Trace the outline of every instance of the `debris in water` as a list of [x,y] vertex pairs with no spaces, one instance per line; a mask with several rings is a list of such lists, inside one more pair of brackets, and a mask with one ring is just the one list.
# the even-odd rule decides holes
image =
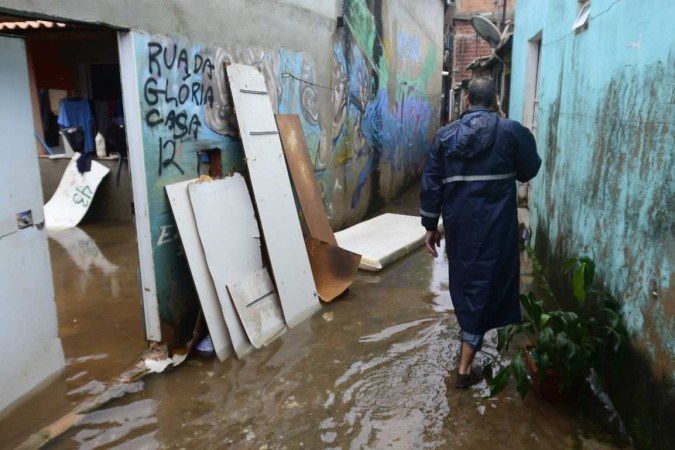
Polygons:
[[246,428],[247,429],[244,429],[246,441],[252,441],[256,436],[252,429],[250,428]]
[[292,409],[297,407],[301,405],[296,401],[295,396],[290,396],[287,400],[283,407],[286,409]]
[[328,399],[324,402],[323,407],[327,409],[331,407],[335,402],[335,397],[336,399],[335,393],[328,391],[327,390],[328,395]]
[[169,359],[156,360],[150,359],[144,360],[144,362],[149,371],[155,373],[161,373],[173,362]]
[[336,427],[337,425],[334,418],[331,417],[321,422],[320,427],[320,429],[327,429]]
[[323,319],[327,321],[328,322],[333,321],[334,317],[333,312],[327,312],[322,315]]
[[214,346],[210,335],[205,336],[197,345],[196,350],[201,354],[205,356],[214,356],[215,352]]
[[337,437],[337,433],[335,432],[326,432],[321,435],[321,441],[328,444],[334,442]]

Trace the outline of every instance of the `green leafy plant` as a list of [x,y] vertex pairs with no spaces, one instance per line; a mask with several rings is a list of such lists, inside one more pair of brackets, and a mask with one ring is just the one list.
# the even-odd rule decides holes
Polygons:
[[576,257],[568,260],[566,265],[566,269],[568,272],[573,269],[572,283],[573,291],[573,295],[579,304],[583,304],[586,300],[587,294],[596,291],[591,291],[591,286],[593,285],[595,274],[595,264],[589,257]]
[[[592,289],[595,277],[595,263],[588,257],[571,258],[565,266],[571,278],[572,291],[578,307],[576,311],[565,311],[561,310],[545,311],[542,300],[537,300],[533,293],[520,295],[520,300],[524,313],[523,320],[519,323],[510,325],[498,330],[498,351],[502,353],[508,350],[514,336],[526,335],[533,344],[519,350],[508,365],[501,369],[490,381],[490,396],[496,395],[506,387],[511,377],[515,379],[517,390],[521,398],[525,397],[533,383],[534,374],[528,372],[528,361],[536,366],[536,381],[541,385],[550,377],[556,377],[559,381],[559,392],[567,392],[580,384],[593,366],[600,351],[608,350],[617,353],[626,338],[619,310],[619,305],[613,300]],[[487,371],[491,373],[492,367],[488,364]]]

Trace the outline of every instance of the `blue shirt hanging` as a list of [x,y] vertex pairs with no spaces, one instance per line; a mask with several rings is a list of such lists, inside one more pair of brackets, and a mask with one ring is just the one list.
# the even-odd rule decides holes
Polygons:
[[95,152],[94,129],[94,118],[89,101],[85,99],[75,98],[68,98],[61,101],[59,115],[57,121],[60,126],[65,128],[74,127],[82,127],[84,134],[84,146],[83,153],[86,154]]

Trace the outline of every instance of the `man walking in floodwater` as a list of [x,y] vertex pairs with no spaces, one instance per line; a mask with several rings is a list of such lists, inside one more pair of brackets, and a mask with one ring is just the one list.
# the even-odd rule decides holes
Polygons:
[[428,252],[436,258],[441,236],[436,226],[442,213],[445,231],[446,249],[449,265],[449,289],[461,331],[461,351],[456,383],[457,388],[467,388],[481,380],[478,372],[472,370],[473,359],[482,346],[484,334],[489,330],[520,321],[519,290],[519,264],[516,180],[526,183],[536,175],[541,164],[534,139],[530,131],[517,122],[500,117],[496,87],[491,79],[475,79],[470,84],[467,98],[468,108],[458,120],[440,129],[428,154],[423,175],[420,195],[422,224],[427,230],[425,239]]

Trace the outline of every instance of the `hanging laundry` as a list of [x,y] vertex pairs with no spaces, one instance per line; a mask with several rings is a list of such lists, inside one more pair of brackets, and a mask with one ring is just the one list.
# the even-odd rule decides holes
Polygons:
[[88,100],[80,98],[67,98],[61,101],[58,119],[58,123],[61,127],[68,128],[73,127],[82,128],[84,135],[84,146],[82,154],[77,163],[78,171],[81,173],[88,172],[91,167],[91,159],[95,153],[94,128],[94,118],[90,104]]
[[112,122],[107,101],[94,101],[94,109],[97,129],[101,134],[105,134]]
[[50,90],[46,89],[40,89],[39,94],[39,101],[44,140],[49,147],[59,147],[59,138],[57,116],[52,111],[50,104]]

